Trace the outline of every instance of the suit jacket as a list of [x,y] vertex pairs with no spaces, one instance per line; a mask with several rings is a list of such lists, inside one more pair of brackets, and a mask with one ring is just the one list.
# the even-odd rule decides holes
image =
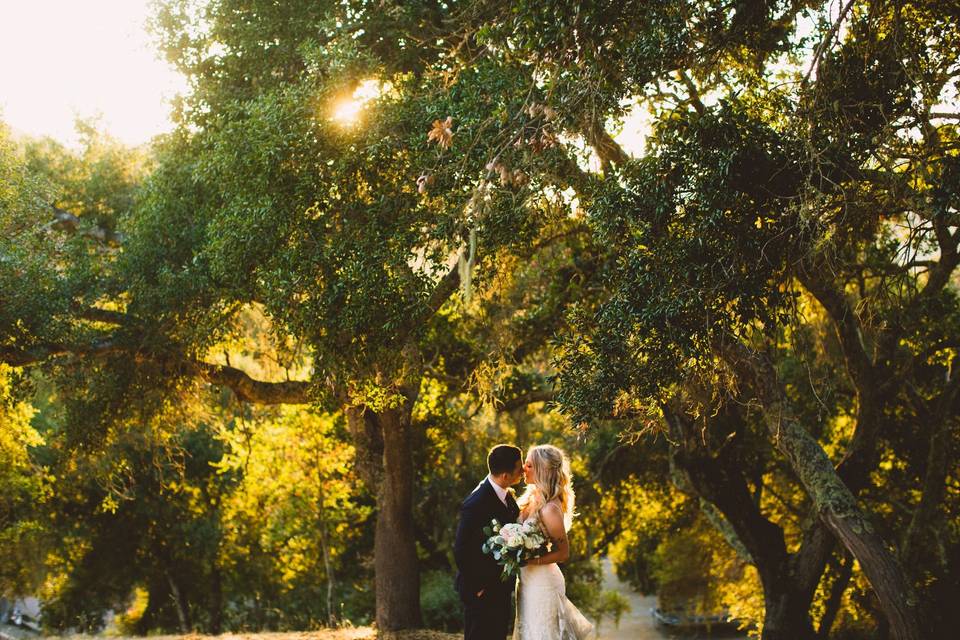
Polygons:
[[454,555],[458,570],[455,585],[463,600],[468,603],[481,590],[512,591],[516,582],[512,580],[505,583],[500,578],[503,569],[491,555],[483,553],[482,546],[487,537],[482,531],[495,518],[502,524],[516,521],[519,515],[519,508],[509,492],[506,507],[497,495],[489,479],[485,479],[462,503],[454,548]]

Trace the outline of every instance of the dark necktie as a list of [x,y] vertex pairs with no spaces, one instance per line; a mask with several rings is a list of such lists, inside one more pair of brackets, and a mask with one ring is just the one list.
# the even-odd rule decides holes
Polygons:
[[507,507],[513,519],[515,519],[519,514],[519,508],[514,498],[512,493],[508,492],[506,498]]

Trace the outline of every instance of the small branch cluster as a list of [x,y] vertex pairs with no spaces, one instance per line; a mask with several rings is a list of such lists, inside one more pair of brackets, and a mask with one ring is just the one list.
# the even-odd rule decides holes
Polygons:
[[521,187],[525,185],[529,182],[529,178],[525,172],[518,168],[512,170],[500,160],[495,160],[488,163],[485,167],[487,171],[499,175],[499,180],[501,185],[507,187],[512,186]]

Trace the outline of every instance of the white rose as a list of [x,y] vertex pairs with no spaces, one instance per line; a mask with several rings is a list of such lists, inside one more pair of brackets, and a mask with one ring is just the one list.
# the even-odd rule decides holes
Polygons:
[[519,524],[511,523],[504,526],[499,532],[505,543],[509,547],[516,547],[522,544],[523,536],[521,528]]

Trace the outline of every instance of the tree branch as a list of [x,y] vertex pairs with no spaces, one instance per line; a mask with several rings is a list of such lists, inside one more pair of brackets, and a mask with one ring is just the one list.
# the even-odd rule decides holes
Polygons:
[[72,235],[79,235],[93,239],[102,244],[110,246],[117,246],[123,243],[125,236],[121,233],[116,232],[100,225],[85,226],[79,217],[67,211],[51,205],[54,215],[54,220],[46,226],[52,229],[60,230]]
[[762,403],[764,421],[774,444],[787,460],[808,494],[819,517],[829,530],[858,561],[878,598],[897,640],[920,640],[919,614],[913,589],[899,560],[889,549],[858,504],[855,496],[841,478],[818,441],[806,431],[794,413],[771,362],[761,354],[738,342],[720,347],[729,363],[742,379],[751,381]]
[[101,356],[120,352],[125,350],[110,339],[102,339],[83,345],[66,345],[50,342],[44,342],[21,349],[14,347],[0,347],[0,361],[11,366],[20,367],[36,364],[54,357],[65,355],[90,356]]
[[829,47],[830,43],[836,35],[841,25],[852,7],[854,0],[849,0],[842,10],[838,18],[816,49],[813,59],[809,68],[803,80],[802,85],[806,86],[813,71],[818,68],[822,57]]
[[827,312],[836,328],[841,347],[848,365],[853,383],[859,389],[863,386],[872,382],[874,366],[866,351],[861,328],[857,315],[844,295],[821,276],[825,268],[821,262],[813,264],[803,264],[799,270],[798,277],[803,286],[813,295]]
[[677,74],[689,92],[691,102],[699,116],[703,116],[706,112],[706,108],[701,99],[698,89],[689,76],[685,71],[679,70]]
[[423,323],[437,313],[442,306],[452,295],[460,285],[459,267],[455,265],[440,281],[431,293],[426,303],[424,311],[420,318],[417,318],[417,324]]
[[929,298],[936,294],[948,283],[953,272],[960,263],[960,253],[958,253],[958,239],[956,235],[950,233],[948,225],[942,216],[935,216],[934,221],[934,230],[940,251],[940,259],[929,268],[927,281],[920,293],[919,298],[924,299]]
[[86,320],[111,324],[116,325],[122,325],[130,320],[129,316],[122,312],[104,309],[96,307],[82,307],[75,305],[74,307],[77,312],[79,317]]
[[240,369],[201,361],[190,361],[185,365],[209,383],[228,387],[242,400],[259,404],[306,404],[310,402],[309,390],[312,384],[308,381],[292,381],[270,382],[256,380]]
[[608,133],[601,122],[591,120],[583,127],[583,134],[587,142],[594,150],[600,159],[602,168],[606,172],[611,164],[622,165],[629,161],[630,157],[614,139]]
[[507,412],[524,407],[528,405],[540,402],[549,402],[554,400],[555,394],[553,390],[542,389],[544,390],[535,390],[525,394],[507,400],[497,407],[497,412]]
[[[292,381],[270,382],[255,380],[242,370],[233,367],[189,359],[154,358],[139,353],[130,355],[137,361],[149,360],[170,362],[182,372],[201,378],[212,384],[227,386],[243,400],[260,404],[305,404],[310,402],[311,381]],[[0,347],[0,362],[19,367],[37,364],[58,356],[100,357],[113,354],[128,353],[129,349],[110,339],[103,339],[83,345],[67,345],[52,343],[43,343],[24,349],[9,347]]]

